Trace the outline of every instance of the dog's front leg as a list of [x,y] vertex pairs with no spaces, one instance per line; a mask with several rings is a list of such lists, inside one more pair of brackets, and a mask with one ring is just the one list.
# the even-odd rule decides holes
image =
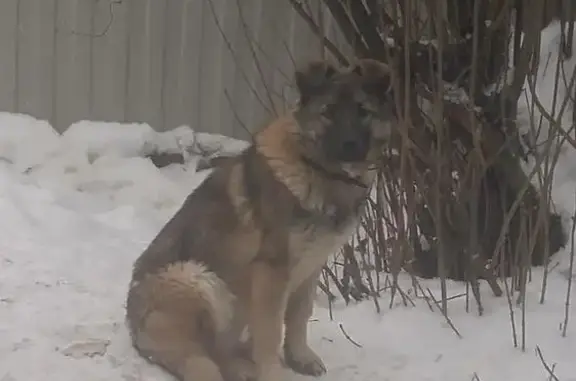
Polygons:
[[253,360],[256,366],[257,381],[280,381],[283,370],[280,362],[279,353],[282,337],[283,320],[286,306],[288,279],[288,270],[286,266],[274,264],[264,260],[255,262],[252,269],[252,287],[250,317],[249,325],[252,342],[252,352]]
[[288,366],[296,372],[306,375],[319,376],[326,372],[325,366],[320,358],[308,345],[307,332],[308,323],[313,311],[313,305],[320,271],[317,271],[291,294],[288,300],[287,308],[285,316],[285,321],[286,329],[285,333],[284,350],[285,359]]

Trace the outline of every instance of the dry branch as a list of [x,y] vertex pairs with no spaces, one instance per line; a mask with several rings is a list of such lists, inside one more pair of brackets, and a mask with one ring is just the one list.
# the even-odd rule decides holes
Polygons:
[[[547,264],[548,258],[566,244],[559,219],[550,209],[549,181],[554,161],[549,165],[551,152],[535,158],[537,168],[531,173],[525,173],[520,162],[525,156],[516,123],[517,103],[526,80],[536,68],[543,2],[524,3],[513,0],[496,1],[492,0],[391,1],[371,0],[352,2],[344,0],[322,0],[356,56],[374,58],[387,62],[394,72],[394,92],[400,124],[391,142],[390,152],[376,185],[375,199],[371,200],[368,217],[362,224],[362,235],[357,237],[358,247],[346,246],[342,279],[328,268],[325,273],[338,288],[346,301],[361,299],[362,294],[373,299],[378,310],[380,272],[391,272],[391,306],[398,293],[408,305],[407,293],[400,291],[398,276],[403,268],[412,276],[415,291],[419,287],[415,276],[441,277],[443,292],[441,304],[445,314],[448,306],[445,285],[446,278],[468,281],[480,313],[483,309],[480,297],[480,280],[486,280],[496,296],[504,295],[497,276],[511,276],[517,286],[529,280],[529,266]],[[299,0],[289,0],[297,12],[337,60],[344,62],[344,55],[320,33],[321,27]],[[508,66],[508,51],[511,46],[516,68],[511,84],[503,82]],[[555,123],[552,129],[571,143],[570,134]],[[507,297],[511,300],[514,288],[505,283]],[[539,104],[540,113],[557,121],[558,115],[549,116]],[[567,87],[572,86],[573,78],[565,80]],[[544,178],[537,187],[531,181]],[[544,162],[549,168],[543,171],[539,168]],[[520,32],[526,37],[520,41]]]

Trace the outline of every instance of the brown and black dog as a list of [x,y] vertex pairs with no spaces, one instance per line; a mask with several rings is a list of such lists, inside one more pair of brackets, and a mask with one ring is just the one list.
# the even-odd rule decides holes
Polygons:
[[[370,60],[361,60],[347,68],[339,69],[325,62],[312,62],[294,74],[300,97],[299,104],[293,111],[273,121],[255,135],[252,146],[214,170],[199,187],[192,192],[175,215],[163,228],[135,263],[127,301],[127,318],[134,346],[140,354],[184,381],[212,381],[253,379],[257,381],[280,381],[282,374],[280,351],[283,341],[284,359],[289,367],[302,374],[321,375],[326,371],[322,359],[308,346],[307,325],[312,312],[318,277],[328,258],[347,242],[356,229],[385,144],[396,121],[391,93],[391,73],[384,64]],[[242,357],[240,335],[248,327],[250,356]]]

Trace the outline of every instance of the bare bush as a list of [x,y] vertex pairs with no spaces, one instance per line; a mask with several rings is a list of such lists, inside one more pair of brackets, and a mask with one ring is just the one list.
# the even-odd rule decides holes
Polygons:
[[[481,315],[483,310],[478,281],[485,278],[496,296],[503,296],[502,282],[509,297],[518,292],[517,302],[521,304],[532,266],[547,265],[550,257],[566,244],[566,238],[559,216],[553,212],[550,196],[552,176],[559,145],[550,143],[542,150],[527,152],[516,124],[517,104],[525,82],[537,72],[540,32],[551,10],[544,12],[544,2],[491,1],[487,0],[401,1],[364,1],[322,0],[338,24],[357,57],[375,58],[386,62],[396,70],[394,91],[401,122],[389,150],[385,169],[379,177],[368,215],[354,241],[341,252],[342,263],[338,261],[326,271],[346,301],[371,297],[379,309],[377,297],[383,289],[392,288],[392,301],[398,293],[404,300],[406,293],[398,287],[398,275],[403,269],[414,277],[414,288],[418,288],[416,276],[439,277],[442,285],[441,311],[447,312],[446,279],[467,280]],[[314,30],[318,30],[313,15],[304,11],[306,1],[289,0]],[[547,120],[559,136],[549,141],[567,140],[570,134],[558,125],[561,114]],[[536,162],[533,172],[527,174],[520,163],[529,156]],[[344,56],[328,40],[325,47],[336,57]],[[380,280],[381,274],[389,275],[383,288]],[[538,106],[537,94],[532,94],[532,102]],[[362,263],[352,259],[354,250]],[[530,125],[538,128],[535,120]]]
[[[370,298],[378,311],[382,308],[382,292],[390,291],[390,307],[398,299],[405,305],[412,305],[415,294],[425,299],[431,309],[439,309],[449,322],[447,279],[467,281],[466,301],[473,295],[479,314],[483,311],[479,281],[486,280],[494,295],[508,298],[515,346],[520,344],[514,322],[514,303],[523,307],[526,284],[530,280],[532,266],[548,266],[551,257],[567,244],[566,232],[551,200],[551,187],[561,145],[565,143],[576,147],[573,127],[561,126],[560,121],[573,97],[556,100],[551,114],[542,104],[534,90],[539,64],[540,32],[554,18],[562,17],[562,22],[568,24],[561,61],[572,53],[573,26],[566,16],[575,13],[568,2],[557,2],[501,0],[286,0],[317,39],[301,43],[318,43],[322,56],[344,65],[357,58],[374,58],[388,63],[395,73],[394,89],[399,125],[392,140],[369,203],[368,213],[356,235],[325,269],[319,286],[331,301],[341,296],[346,303]],[[281,91],[265,79],[263,67],[274,66],[256,41],[251,43],[255,64],[262,82],[250,88],[270,111],[278,108],[273,105]],[[518,100],[530,93],[530,103],[534,116],[529,122],[529,134],[520,131],[516,122]],[[558,65],[556,82],[572,95],[576,73],[563,73],[563,65]],[[441,298],[437,300],[421,285],[420,278],[439,278],[442,288]],[[535,147],[527,143],[526,135],[536,136],[544,125],[551,132],[545,144]],[[327,18],[332,19],[346,42],[344,46],[332,37],[325,24]],[[397,280],[402,271],[412,276],[412,290],[403,290]],[[279,39],[278,46],[286,46],[287,54],[293,59],[286,40]],[[530,159],[534,168],[526,172],[522,166]],[[546,293],[545,275],[542,286],[542,303]],[[248,22],[240,22],[245,26],[247,39],[250,34]],[[238,12],[242,19],[242,2],[237,1]]]

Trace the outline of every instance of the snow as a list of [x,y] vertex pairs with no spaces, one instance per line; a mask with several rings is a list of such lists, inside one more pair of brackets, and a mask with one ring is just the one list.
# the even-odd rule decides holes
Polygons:
[[[532,94],[528,82],[525,86],[524,94],[520,97],[519,108],[522,133],[527,134],[529,141],[538,148],[541,152],[545,152],[548,138],[548,121],[538,107],[531,106],[532,99],[536,98],[546,111],[565,131],[569,131],[573,123],[573,106],[569,97],[567,107],[562,106],[568,95],[568,87],[576,66],[576,59],[567,60],[562,66],[557,90],[554,86],[561,36],[561,27],[559,22],[555,21],[542,31],[542,48],[540,54],[540,63],[538,72],[533,80],[536,96]],[[558,159],[558,164],[554,174],[552,193],[553,200],[558,204],[564,206],[562,212],[572,215],[576,205],[576,164],[576,149],[567,142],[561,145],[556,140],[553,144],[559,148],[551,148],[552,153],[560,148],[561,153]],[[534,166],[534,159],[526,167],[526,173],[530,172]],[[532,119],[535,128],[530,127]],[[569,135],[574,136],[574,132],[570,130]],[[572,88],[572,98],[574,95],[574,88]]]
[[[75,124],[60,137],[47,123],[25,115],[0,113],[0,329],[0,381],[40,381],[48,378],[61,381],[172,380],[165,372],[141,359],[131,347],[124,322],[124,301],[133,261],[182,202],[186,195],[203,181],[211,170],[197,171],[198,151],[209,154],[218,150],[239,152],[247,143],[220,136],[196,133],[184,126],[170,132],[158,133],[145,124],[122,124],[82,121]],[[512,338],[510,312],[506,297],[494,298],[483,283],[484,316],[478,317],[471,301],[471,312],[466,312],[466,298],[458,296],[449,302],[449,318],[463,338],[459,338],[436,306],[432,311],[422,296],[408,294],[415,305],[404,306],[399,298],[390,310],[387,293],[381,300],[382,312],[377,314],[371,301],[344,306],[340,301],[332,306],[333,321],[326,301],[320,296],[310,330],[311,345],[323,358],[329,369],[324,379],[337,381],[494,380],[526,381],[550,379],[535,350],[537,346],[560,381],[576,380],[576,322],[570,322],[565,339],[561,334],[567,287],[568,249],[556,255],[549,272],[547,297],[545,304],[539,304],[542,269],[535,269],[528,287],[526,305],[526,351],[514,347]],[[570,147],[562,151],[552,197],[566,219],[573,211],[576,186],[576,152]],[[153,152],[184,152],[188,161],[158,169],[145,156]],[[543,69],[537,87],[543,105],[550,106],[554,72]],[[551,25],[543,34],[543,53],[557,51],[559,25]],[[452,296],[464,294],[464,284],[448,282],[448,293]],[[521,309],[513,306],[514,319],[521,346]],[[420,282],[440,299],[438,280]],[[520,106],[524,124],[528,120],[526,100]],[[410,279],[401,276],[400,285],[409,293]],[[305,378],[287,372],[292,381]],[[574,60],[565,65],[570,69],[576,64]],[[573,113],[569,105],[566,118]]]

